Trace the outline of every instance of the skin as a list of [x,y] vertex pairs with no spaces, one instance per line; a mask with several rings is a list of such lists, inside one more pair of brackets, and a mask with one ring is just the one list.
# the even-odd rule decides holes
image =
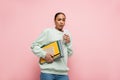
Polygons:
[[[55,23],[55,28],[60,31],[63,32],[63,30],[65,23],[66,18],[65,15],[61,14],[57,15],[57,16],[54,21]],[[45,59],[48,63],[52,63],[54,61],[53,56],[53,54],[47,53],[45,57]],[[65,34],[63,36],[63,41],[64,39],[65,43],[69,43],[70,42],[70,38],[69,35]]]
[[63,26],[64,28],[66,18],[65,17],[63,14],[59,14],[54,21],[56,26],[55,27],[56,29],[63,32]]

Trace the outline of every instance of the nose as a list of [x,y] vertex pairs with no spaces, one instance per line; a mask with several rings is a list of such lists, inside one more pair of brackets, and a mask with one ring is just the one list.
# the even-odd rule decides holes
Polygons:
[[61,21],[60,20],[60,24],[63,24],[65,22]]

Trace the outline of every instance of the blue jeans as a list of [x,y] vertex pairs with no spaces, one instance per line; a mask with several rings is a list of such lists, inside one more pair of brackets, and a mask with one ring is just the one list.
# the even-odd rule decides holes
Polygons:
[[40,78],[40,80],[69,80],[68,75],[63,75],[51,74],[45,73],[41,73]]

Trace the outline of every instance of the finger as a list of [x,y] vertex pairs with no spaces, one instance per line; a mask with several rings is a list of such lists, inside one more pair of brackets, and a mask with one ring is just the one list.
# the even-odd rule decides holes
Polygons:
[[45,61],[49,62],[48,63],[53,61],[50,59],[49,59]]
[[69,37],[69,35],[66,35],[66,37]]
[[68,36],[64,34],[63,37],[64,37]]
[[63,34],[66,36],[68,34]]
[[53,58],[50,58],[48,62],[50,63],[53,62]]
[[64,37],[68,37],[70,35],[64,34]]
[[64,36],[63,39],[66,40],[67,38],[68,37]]
[[52,59],[54,56],[55,55],[51,55]]

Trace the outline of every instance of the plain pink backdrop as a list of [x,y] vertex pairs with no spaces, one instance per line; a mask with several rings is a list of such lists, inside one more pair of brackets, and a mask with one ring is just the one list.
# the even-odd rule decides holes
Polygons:
[[30,47],[32,43],[39,35],[44,29],[50,27],[54,27],[54,22],[53,20],[55,13],[61,11],[65,13],[67,17],[67,20],[65,28],[69,29],[72,35],[73,41],[73,48],[74,52],[73,56],[69,58],[69,65],[70,69],[69,74],[70,80],[120,80],[120,1],[118,0],[0,0],[0,80],[39,80],[39,75],[40,69],[38,63],[38,59],[31,51]]

